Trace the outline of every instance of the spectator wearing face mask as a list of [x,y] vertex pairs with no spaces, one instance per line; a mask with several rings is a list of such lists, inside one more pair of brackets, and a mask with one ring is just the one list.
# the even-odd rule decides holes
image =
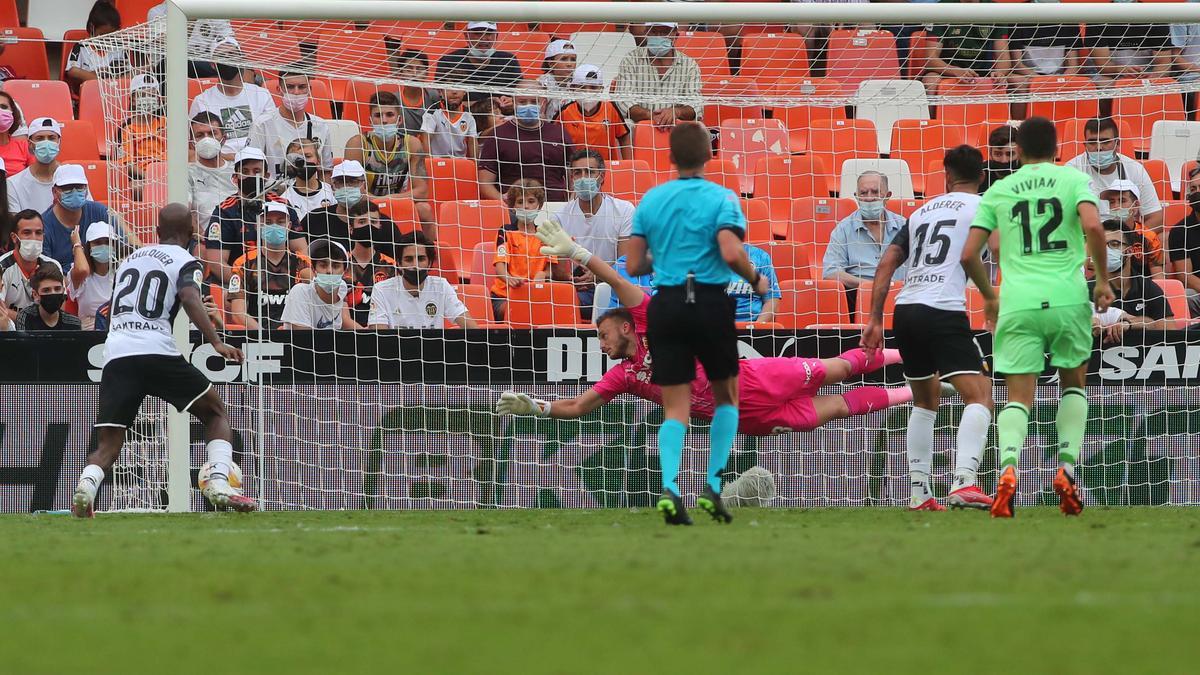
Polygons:
[[327,239],[335,242],[347,249],[351,246],[350,238],[351,220],[350,211],[358,205],[369,201],[366,190],[367,180],[367,172],[357,160],[346,159],[333,169],[330,182],[334,197],[334,204],[311,211],[305,218],[303,228],[312,241]]
[[277,201],[267,201],[263,208],[260,222],[262,247],[251,247],[235,261],[226,286],[233,322],[249,329],[279,329],[287,294],[295,284],[310,280],[312,276],[311,262],[307,254],[289,250],[289,223],[293,215],[287,204]]
[[79,228],[98,221],[111,222],[110,213],[104,204],[90,200],[87,177],[82,167],[75,164],[63,164],[56,169],[53,180],[53,205],[42,213],[42,219],[45,226],[45,250],[47,255],[57,261],[63,269],[69,271],[78,256],[82,255]]
[[[1143,226],[1161,236],[1163,229],[1163,210],[1149,174],[1139,161],[1120,152],[1119,128],[1112,118],[1105,117],[1086,120],[1083,131],[1085,152],[1069,160],[1066,164],[1088,174],[1091,180],[1091,190],[1098,195],[1118,181],[1133,182],[1140,195],[1140,212]],[[1101,199],[1100,210],[1102,218],[1108,217],[1108,205]]]
[[148,163],[166,161],[166,124],[159,82],[152,76],[142,74],[131,79],[130,115],[117,129],[113,155],[119,165],[123,167],[134,183],[135,189],[140,190],[146,167]]
[[1016,129],[1008,124],[994,128],[989,134],[987,144],[987,160],[984,166],[984,179],[980,189],[980,193],[985,192],[989,186],[1011,174],[1020,166],[1017,154],[1016,139]]
[[209,222],[219,204],[236,193],[237,189],[233,178],[234,174],[233,163],[220,155],[224,140],[224,132],[219,118],[210,112],[201,112],[190,121],[192,160],[188,164],[189,192],[191,202],[201,223]]
[[390,224],[381,226],[377,210],[374,214],[369,207],[375,204],[367,202],[355,205],[351,210],[352,225],[350,236],[353,245],[349,253],[349,275],[351,287],[346,301],[356,322],[367,326],[375,286],[397,274],[397,262],[392,256],[384,254],[376,245],[375,239],[380,237],[381,227],[387,227],[391,230],[383,236],[394,236],[399,240],[411,239],[412,234],[399,234],[399,230]]
[[94,330],[97,310],[112,297],[115,278],[115,261],[113,243],[116,236],[108,222],[100,221],[88,225],[83,243],[82,256],[71,269],[68,287],[68,298],[76,303],[83,330]]
[[[64,67],[66,81],[76,92],[83,82],[96,79],[101,75],[108,77],[116,77],[128,71],[129,66],[125,51],[118,49],[105,49],[82,42],[77,42],[71,51]],[[121,29],[121,17],[114,5],[104,2],[96,2],[89,13],[86,28],[90,37],[99,37]]]
[[676,50],[677,24],[668,22],[652,22],[646,24],[645,46],[635,48],[621,60],[615,83],[615,92],[623,101],[634,100],[632,104],[622,103],[633,122],[651,120],[657,127],[673,127],[677,120],[696,120],[702,117],[701,75],[699,67],[692,58]]
[[10,322],[15,320],[20,310],[33,303],[33,292],[30,280],[39,267],[46,264],[59,265],[56,261],[43,254],[44,227],[40,214],[28,209],[16,213],[13,218],[14,223],[11,235],[12,250],[0,256],[0,283],[4,284],[0,292],[0,314],[4,314],[4,320]]
[[1104,344],[1119,343],[1127,329],[1135,327],[1142,330],[1162,330],[1174,328],[1174,317],[1164,293],[1157,283],[1147,278],[1135,268],[1137,264],[1133,250],[1138,236],[1114,219],[1103,222],[1107,249],[1106,265],[1115,298],[1110,308],[1105,312],[1093,316],[1093,334],[1102,335]]
[[557,39],[548,43],[542,64],[543,74],[538,77],[537,81],[549,95],[546,101],[543,112],[548,119],[554,118],[573,92],[573,78],[576,68],[577,51],[569,40]]
[[28,126],[28,140],[35,159],[26,169],[9,177],[7,182],[9,210],[14,213],[26,209],[32,209],[40,213],[51,207],[54,201],[53,190],[54,175],[61,164],[59,160],[62,126],[57,120],[47,117],[34,119]]
[[275,113],[276,107],[271,94],[265,89],[255,84],[243,81],[243,69],[236,64],[245,60],[235,39],[227,38],[216,46],[213,55],[220,80],[217,84],[196,96],[189,109],[189,117],[194,119],[199,112],[211,112],[221,120],[226,139],[223,153],[232,155],[247,145],[251,130],[257,121],[265,119]]
[[494,263],[496,277],[491,288],[494,317],[502,321],[506,313],[507,299],[512,289],[519,287],[528,281],[538,281],[550,279],[567,280],[571,278],[569,268],[552,256],[547,256],[541,253],[542,242],[536,237],[537,221],[544,216],[543,208],[546,201],[546,190],[537,180],[521,179],[508,189],[505,200],[512,212],[512,221],[499,232]]
[[218,206],[206,225],[202,225],[205,248],[203,254],[211,273],[220,283],[228,282],[232,271],[230,263],[238,260],[248,249],[257,245],[258,237],[257,226],[266,204],[280,204],[287,214],[290,226],[285,235],[285,246],[302,255],[307,249],[305,232],[295,213],[280,196],[267,190],[265,179],[265,156],[258,148],[248,147],[240,151],[235,159],[232,183],[237,189],[237,193],[227,199]]
[[66,299],[63,272],[56,264],[42,264],[29,280],[33,291],[33,303],[23,308],[18,314],[15,320],[15,329],[19,331],[63,331],[81,330],[82,326],[80,318],[61,310]]
[[313,272],[312,280],[299,282],[293,286],[286,296],[280,324],[280,329],[305,330],[341,329],[350,330],[363,328],[352,317],[346,299],[348,288],[345,280],[347,251],[338,244],[325,240],[318,240],[310,244],[310,256]]
[[1130,231],[1136,241],[1130,245],[1130,255],[1135,269],[1139,274],[1163,278],[1163,251],[1161,240],[1155,232],[1144,227],[1142,220],[1138,187],[1129,180],[1117,180],[1099,194],[1101,201],[1107,204],[1108,217],[1117,222],[1124,228]]
[[8,175],[14,175],[22,171],[32,162],[31,149],[26,136],[13,136],[23,127],[23,121],[20,110],[13,99],[8,93],[0,91],[0,161],[2,161]]
[[[831,234],[823,262],[823,278],[839,280],[846,288],[851,305],[856,297],[854,290],[864,281],[872,281],[883,252],[904,226],[905,218],[899,214],[887,210],[886,206],[891,194],[886,176],[876,171],[867,171],[859,176],[855,196],[859,208],[837,224]],[[903,281],[907,268],[902,264],[893,275],[893,281]]]
[[434,106],[424,114],[421,129],[427,139],[430,155],[436,157],[465,157],[473,159],[477,157],[478,139],[479,134],[474,115],[467,109],[466,90],[445,86],[440,103]]
[[285,150],[287,159],[284,173],[292,183],[279,195],[294,208],[298,217],[303,221],[310,212],[335,205],[336,199],[332,186],[321,179],[320,151],[317,140],[306,138],[292,140]]
[[564,127],[577,148],[593,151],[606,161],[632,159],[632,135],[629,130],[628,121],[618,105],[603,98],[606,88],[600,68],[584,63],[577,68],[572,80],[574,93],[578,97],[562,107],[557,119]]
[[560,122],[544,120],[542,116],[542,98],[536,85],[525,84],[518,89],[514,98],[516,117],[497,126],[493,134],[485,138],[481,144],[478,176],[479,175],[481,198],[501,200],[510,187],[522,180],[534,180],[546,190],[548,201],[565,201],[569,198],[566,184],[567,162],[574,142]]
[[249,133],[247,144],[262,150],[267,159],[268,172],[271,177],[285,177],[287,170],[285,159],[288,145],[298,139],[315,139],[322,150],[317,163],[323,169],[331,168],[333,159],[329,125],[323,118],[306,111],[311,102],[311,85],[309,77],[304,73],[280,72],[280,104],[269,113],[255,119]]
[[421,232],[414,232],[400,241],[398,247],[399,254],[398,275],[375,284],[370,303],[368,327],[374,329],[442,329],[446,321],[450,321],[462,328],[478,328],[477,322],[472,318],[453,287],[446,279],[430,273],[430,268],[436,259],[436,247]]

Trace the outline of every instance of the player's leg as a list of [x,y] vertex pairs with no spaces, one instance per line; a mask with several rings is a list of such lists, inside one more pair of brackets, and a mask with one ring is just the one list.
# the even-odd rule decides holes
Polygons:
[[143,385],[143,370],[140,366],[140,356],[115,359],[107,362],[102,373],[98,400],[99,402],[95,427],[97,431],[97,448],[87,456],[87,464],[82,472],[72,499],[72,512],[79,517],[92,517],[94,510],[94,501],[105,474],[113,465],[118,458],[125,439],[126,430],[136,417],[145,396]]
[[734,376],[710,381],[714,399],[714,411],[710,429],[710,449],[706,473],[706,486],[697,500],[697,504],[719,522],[731,523],[732,517],[725,508],[720,497],[721,493],[721,474],[728,462],[737,433],[739,421],[737,393],[738,387],[738,376]]
[[965,404],[956,437],[956,452],[954,478],[947,502],[953,506],[985,509],[992,505],[994,500],[976,486],[978,467],[983,453],[992,419],[993,402],[991,393],[992,385],[990,378],[980,373],[962,373],[949,378]]
[[184,411],[195,415],[205,427],[207,461],[213,463],[214,467],[205,490],[205,496],[214,506],[232,509],[241,512],[257,511],[257,505],[253,499],[237,493],[229,484],[228,476],[233,464],[232,430],[227,411],[215,389],[210,385],[203,395],[193,401]]
[[1018,483],[1018,460],[1027,435],[1037,378],[1044,368],[1044,356],[1047,345],[1041,313],[1049,310],[1023,310],[1001,315],[997,323],[994,356],[995,370],[1005,374],[1009,400],[996,417],[997,432],[1000,449],[1000,476],[991,512],[993,517],[1013,517]]
[[689,322],[683,300],[683,295],[671,289],[664,289],[651,298],[647,318],[647,334],[653,367],[652,382],[660,386],[665,419],[658,432],[658,447],[662,473],[663,493],[656,506],[667,524],[688,525],[693,524],[684,507],[677,482],[690,415],[691,397],[691,384],[696,375],[695,362],[686,333]]
[[725,508],[721,499],[721,474],[729,460],[739,427],[738,389],[740,365],[738,356],[735,318],[736,314],[735,303],[721,287],[698,293],[697,302],[699,329],[692,332],[694,352],[704,368],[709,379],[714,399],[714,410],[710,428],[710,448],[706,474],[706,485],[697,499],[697,504],[718,522],[729,523],[733,517]]
[[1076,484],[1075,473],[1088,416],[1088,404],[1085,387],[1087,366],[1093,345],[1091,330],[1091,313],[1088,305],[1080,305],[1055,308],[1048,320],[1056,322],[1050,348],[1052,356],[1050,364],[1058,369],[1062,389],[1055,421],[1059,442],[1059,466],[1053,485],[1060,498],[1060,509],[1066,515],[1078,515],[1084,508],[1081,494]]
[[[944,510],[937,502],[931,487],[931,479],[933,448],[933,436],[941,395],[941,383],[936,373],[907,381],[913,395],[913,404],[906,429],[906,449],[910,472],[910,510]],[[906,363],[906,374],[910,371]]]
[[820,360],[825,367],[825,378],[823,384],[832,384],[841,382],[852,377],[876,370],[902,361],[900,351],[896,349],[887,349],[879,350],[872,359],[867,357],[865,350],[858,348],[846,351],[837,357]]

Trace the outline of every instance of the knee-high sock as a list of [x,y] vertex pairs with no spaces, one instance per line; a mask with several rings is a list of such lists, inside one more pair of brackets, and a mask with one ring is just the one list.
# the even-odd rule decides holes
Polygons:
[[1063,389],[1056,416],[1056,426],[1059,442],[1059,460],[1073,475],[1074,467],[1078,460],[1088,415],[1088,402],[1084,390],[1079,388]]
[[707,483],[718,496],[721,491],[721,482],[720,473],[724,468],[728,461],[737,432],[739,417],[738,409],[734,406],[726,404],[715,408],[710,429],[710,452],[707,470]]
[[667,419],[660,427],[658,434],[660,462],[662,470],[662,481],[664,490],[670,490],[678,496],[679,492],[677,481],[687,428],[685,424],[676,420]]
[[914,406],[911,411],[906,432],[906,443],[910,472],[910,483],[911,489],[910,498],[912,505],[917,506],[933,496],[929,487],[932,461],[932,442],[937,412]]
[[895,349],[887,349],[879,350],[871,360],[867,359],[865,350],[858,348],[841,353],[838,358],[847,361],[851,366],[851,377],[873,371],[888,365],[892,365],[901,362],[899,350]]
[[[842,394],[849,410],[849,416],[861,415],[882,410],[892,405],[911,400],[911,391],[906,387],[891,389],[880,387],[858,387]],[[907,391],[907,398],[904,397]]]
[[979,463],[986,443],[988,431],[991,421],[991,412],[986,406],[975,403],[966,406],[963,413],[957,435],[957,453],[953,489],[958,489],[975,484]]
[[1030,413],[1024,405],[1019,403],[1009,403],[1001,411],[997,417],[997,425],[998,439],[1001,451],[1001,472],[1008,466],[1017,467],[1020,454],[1027,436]]

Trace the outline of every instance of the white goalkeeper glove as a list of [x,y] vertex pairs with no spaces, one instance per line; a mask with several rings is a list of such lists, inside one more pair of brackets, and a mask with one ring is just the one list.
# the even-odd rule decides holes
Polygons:
[[572,238],[561,226],[557,221],[544,221],[537,228],[536,235],[545,245],[539,250],[543,255],[567,258],[575,261],[582,266],[586,266],[592,256],[591,252],[577,243]]
[[539,417],[545,417],[549,415],[551,406],[550,402],[533,398],[526,394],[508,391],[501,394],[496,404],[496,413],[502,415],[506,414],[519,415],[531,415]]

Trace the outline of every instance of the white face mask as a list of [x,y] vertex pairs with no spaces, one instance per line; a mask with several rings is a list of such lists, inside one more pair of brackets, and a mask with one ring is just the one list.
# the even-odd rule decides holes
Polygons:
[[208,136],[196,142],[195,147],[197,156],[203,159],[210,160],[218,156],[222,145],[215,137]]
[[1122,269],[1124,261],[1124,251],[1117,249],[1108,248],[1107,252],[1106,269],[1110,274],[1118,272]]
[[36,261],[43,251],[43,240],[19,240],[19,255],[28,262]]
[[878,220],[884,211],[884,201],[881,199],[870,201],[866,201],[859,199],[858,202],[859,210],[862,217],[867,220]]
[[291,112],[296,113],[304,111],[307,106],[310,99],[310,94],[294,94],[286,92],[282,94],[281,99],[283,106]]

